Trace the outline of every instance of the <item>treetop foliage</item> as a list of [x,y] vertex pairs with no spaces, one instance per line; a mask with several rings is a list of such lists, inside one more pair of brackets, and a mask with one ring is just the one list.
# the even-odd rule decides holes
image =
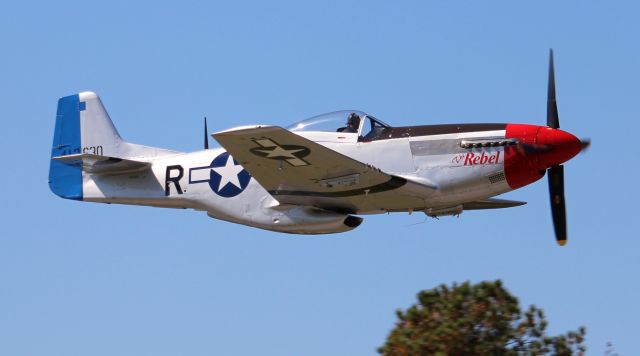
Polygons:
[[398,320],[383,346],[377,350],[384,355],[573,355],[584,355],[586,349],[583,343],[586,331],[584,327],[556,336],[546,335],[547,322],[542,309],[532,305],[523,313],[520,307],[518,300],[504,288],[501,281],[487,281],[476,284],[466,282],[449,286],[443,284],[433,289],[422,291],[418,294],[418,302],[404,311],[400,310],[396,312]]

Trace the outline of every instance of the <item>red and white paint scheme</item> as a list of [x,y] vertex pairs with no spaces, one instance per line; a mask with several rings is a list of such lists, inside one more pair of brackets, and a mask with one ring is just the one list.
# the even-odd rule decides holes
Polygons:
[[205,212],[211,217],[273,231],[300,234],[324,234],[348,231],[358,227],[363,220],[362,215],[392,212],[423,212],[429,216],[457,215],[466,210],[490,209],[514,207],[525,203],[493,198],[496,196],[532,183],[548,174],[554,223],[558,242],[562,245],[566,242],[566,230],[562,165],[584,149],[588,143],[560,129],[555,101],[553,62],[551,56],[547,126],[504,124],[455,124],[394,127],[366,113],[354,110],[339,111],[314,117],[285,127],[262,125],[239,127],[212,134],[222,147],[209,150],[205,120],[205,150],[186,153],[128,143],[121,138],[97,95],[89,91],[61,98],[58,104],[49,177],[50,190],[63,198],[95,202],[192,209]]

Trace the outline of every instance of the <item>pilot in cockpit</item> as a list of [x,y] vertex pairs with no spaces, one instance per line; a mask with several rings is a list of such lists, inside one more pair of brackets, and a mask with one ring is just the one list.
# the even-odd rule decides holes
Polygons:
[[345,127],[342,127],[337,130],[339,132],[343,132],[356,133],[359,127],[360,121],[360,117],[355,113],[351,113],[349,116]]

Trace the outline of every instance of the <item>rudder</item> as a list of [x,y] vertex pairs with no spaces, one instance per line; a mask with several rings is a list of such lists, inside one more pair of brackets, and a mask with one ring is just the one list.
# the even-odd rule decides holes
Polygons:
[[[80,116],[79,105],[80,107],[79,95],[76,94],[59,99],[57,108],[55,128],[52,148],[51,157],[55,157],[77,153],[81,152],[80,131]],[[51,160],[49,174],[49,188],[57,195],[67,199],[82,200],[82,168],[79,166],[70,165],[57,161]]]

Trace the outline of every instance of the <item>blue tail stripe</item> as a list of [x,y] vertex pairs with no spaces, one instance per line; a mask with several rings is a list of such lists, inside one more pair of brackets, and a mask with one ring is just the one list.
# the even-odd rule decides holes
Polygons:
[[[73,154],[81,152],[81,145],[80,114],[81,104],[79,100],[79,95],[72,95],[59,99],[58,104],[54,136],[52,148],[51,157]],[[83,196],[82,183],[82,167],[79,165],[73,165],[67,164],[57,161],[51,160],[49,175],[49,185],[51,190],[57,195],[64,198],[78,200],[82,200]]]

